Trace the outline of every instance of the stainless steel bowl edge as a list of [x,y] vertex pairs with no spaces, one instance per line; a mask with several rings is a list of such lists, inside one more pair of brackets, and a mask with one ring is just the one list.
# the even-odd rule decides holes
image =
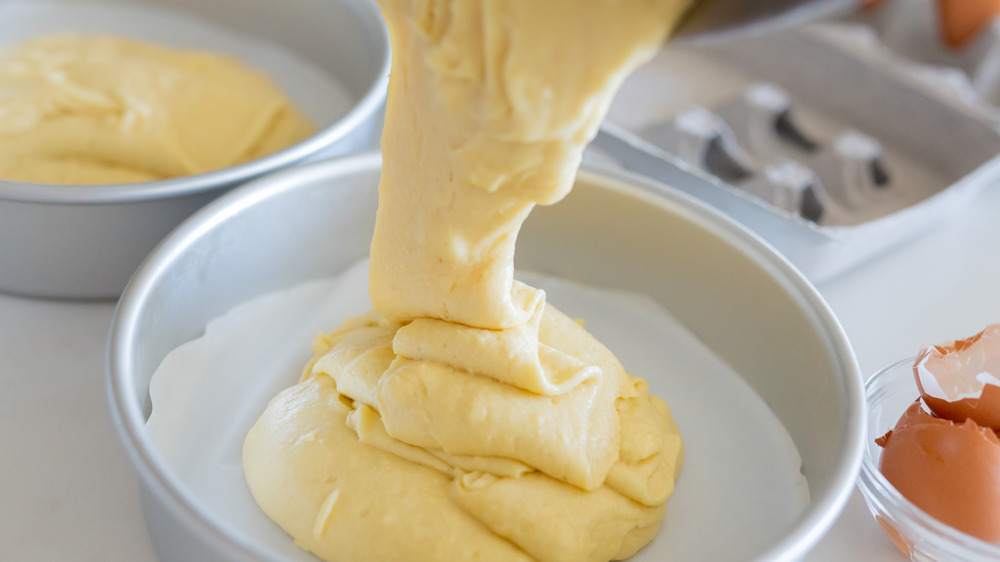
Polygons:
[[[340,0],[324,3],[326,14],[362,40],[340,56],[339,65],[355,64],[346,77],[338,75],[355,99],[347,112],[315,135],[291,147],[256,160],[214,172],[139,184],[76,186],[37,184],[0,180],[0,292],[28,297],[83,299],[116,299],[143,257],[175,226],[209,201],[246,182],[276,170],[317,159],[370,149],[380,130],[380,116],[386,92],[391,61],[388,34],[378,8],[369,0]],[[212,11],[226,8],[227,2],[202,3],[195,0],[135,0],[141,4],[168,5],[179,9]],[[256,21],[259,32],[268,29],[268,21]],[[240,0],[244,12],[252,6],[251,0]],[[317,0],[299,0],[303,7]],[[355,56],[354,62],[340,60]],[[295,19],[289,15],[287,25]],[[245,12],[238,17],[250,18]]]
[[680,24],[674,35],[675,40],[686,43],[708,43],[775,32],[814,21],[849,13],[860,5],[860,0],[761,0],[748,2],[744,0],[699,0]]

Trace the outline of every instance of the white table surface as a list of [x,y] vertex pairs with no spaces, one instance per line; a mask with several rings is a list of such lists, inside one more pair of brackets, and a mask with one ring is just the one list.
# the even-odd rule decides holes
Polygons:
[[[114,432],[106,406],[104,371],[105,338],[113,312],[113,304],[41,301],[0,295],[0,458],[0,561],[155,561],[138,504],[136,478]],[[885,364],[916,352],[921,344],[970,335],[990,323],[1000,321],[1000,190],[990,187],[977,197],[962,215],[877,259],[819,288],[841,320],[854,347],[863,372],[869,374]],[[903,560],[870,518],[859,492],[855,492],[833,529],[807,558],[810,562],[860,560],[871,562]]]

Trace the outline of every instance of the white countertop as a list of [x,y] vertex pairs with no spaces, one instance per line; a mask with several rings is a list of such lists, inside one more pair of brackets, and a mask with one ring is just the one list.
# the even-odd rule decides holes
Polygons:
[[[112,426],[106,405],[104,365],[105,338],[113,312],[113,304],[60,302],[23,299],[0,295],[0,450],[5,452],[0,461],[0,560],[154,561],[155,557],[145,531],[138,501],[136,478]],[[970,335],[1000,318],[1000,189],[988,188],[958,216],[880,258],[820,287],[851,339],[863,372],[869,374],[888,363],[916,352],[921,344]],[[871,562],[904,560],[870,518],[859,492],[855,493],[834,528],[808,557],[809,562],[856,560]]]

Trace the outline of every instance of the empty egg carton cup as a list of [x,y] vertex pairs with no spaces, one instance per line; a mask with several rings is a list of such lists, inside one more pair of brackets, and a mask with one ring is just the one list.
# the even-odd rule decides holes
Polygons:
[[801,128],[794,114],[792,101],[787,92],[772,84],[753,84],[741,95],[711,109],[696,107],[662,123],[655,123],[640,132],[641,137],[695,167],[737,187],[771,205],[788,213],[816,223],[842,224],[853,221],[855,214],[870,214],[872,209],[892,204],[894,185],[883,158],[883,149],[878,141],[856,130],[841,131],[828,143],[821,143]]
[[960,210],[976,192],[1000,178],[1000,110],[989,102],[1000,95],[1000,26],[989,27],[963,52],[937,52],[938,46],[907,56],[909,45],[923,44],[902,31],[907,24],[914,33],[933,33],[917,25],[927,21],[933,0],[890,0],[879,9],[844,22],[828,23],[716,45],[669,45],[625,83],[594,143],[594,150],[623,167],[704,200],[754,230],[790,259],[815,283],[830,279],[906,240]]

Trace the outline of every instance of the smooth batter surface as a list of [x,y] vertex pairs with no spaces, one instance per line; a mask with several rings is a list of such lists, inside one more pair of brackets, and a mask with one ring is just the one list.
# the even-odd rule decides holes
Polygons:
[[111,184],[150,181],[212,171],[263,156],[300,141],[314,132],[314,126],[301,115],[268,77],[249,68],[234,58],[207,53],[175,50],[144,43],[101,35],[54,35],[0,49],[0,179],[53,184]]
[[513,280],[514,244],[519,227],[535,204],[554,204],[569,191],[585,144],[592,138],[618,85],[629,71],[652,55],[689,2],[680,0],[439,1],[384,0],[381,4],[392,35],[394,56],[383,141],[384,161],[368,288],[375,310],[314,341],[315,356],[299,384],[276,397],[246,439],[243,464],[249,487],[260,507],[301,545],[326,560],[610,560],[630,556],[654,537],[681,465],[683,446],[666,404],[649,394],[644,381],[627,374],[612,354],[576,322],[545,303],[545,293]]

